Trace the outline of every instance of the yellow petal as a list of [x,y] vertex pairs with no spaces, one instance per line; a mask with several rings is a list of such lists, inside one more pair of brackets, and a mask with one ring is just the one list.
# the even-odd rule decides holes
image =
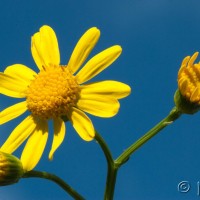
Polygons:
[[76,108],[72,108],[72,110],[68,117],[72,124],[74,128],[81,138],[86,141],[90,141],[94,138],[95,134],[94,128],[92,123],[90,119],[87,116],[87,115],[80,110]]
[[2,73],[0,73],[0,93],[5,95],[8,96],[18,98],[22,98],[26,97],[26,91],[28,86],[26,82],[22,81],[22,80],[17,78],[14,76]]
[[40,47],[40,39],[41,41],[40,34],[38,33],[36,33],[32,36],[31,41],[31,48],[32,56],[37,66],[40,70],[44,68],[42,67],[45,66],[45,61],[44,61],[42,56],[40,52],[41,52]]
[[185,65],[185,67],[188,63],[190,59],[190,56],[186,56],[183,60],[181,65]]
[[73,75],[73,73],[75,73],[87,58],[90,53],[96,44],[100,36],[100,32],[96,27],[92,27],[94,28],[91,28],[87,31],[85,33],[80,39],[77,44],[73,51],[73,52],[69,61],[68,66]]
[[55,118],[57,119],[54,119],[54,134],[52,146],[49,154],[49,159],[51,160],[53,159],[53,155],[54,153],[61,144],[63,142],[65,135],[65,124],[63,120],[59,118]]
[[27,105],[26,101],[22,102],[21,102],[9,107],[4,110],[0,112],[0,124],[6,123],[7,122],[15,118],[24,113],[27,109]]
[[37,74],[31,69],[24,65],[20,64],[15,64],[10,66],[9,66],[5,69],[4,73],[12,76],[16,78],[16,79],[20,79],[22,81],[27,83],[28,86],[33,79],[34,79]]
[[196,87],[191,95],[190,100],[190,101],[195,102],[199,101],[199,99],[200,91],[198,87]]
[[40,28],[39,32],[35,33],[32,37],[31,49],[34,60],[39,69],[42,69],[42,67],[47,67],[50,65],[48,64],[59,65],[60,63],[60,55],[58,43],[56,35],[53,29],[50,27],[46,25]]
[[30,115],[21,122],[12,132],[6,141],[1,148],[2,151],[9,153],[11,153],[15,151],[28,137],[34,130],[36,128],[36,124],[32,116]]
[[45,120],[39,120],[41,121],[37,122],[37,126],[35,130],[30,137],[27,142],[21,156],[21,160],[23,165],[24,170],[29,171],[33,169],[36,166],[40,159],[43,153],[44,149],[45,148],[48,136],[48,128],[47,121]]
[[181,74],[185,67],[187,67],[187,65],[190,59],[190,56],[188,56],[184,58],[182,62],[181,66],[178,72],[178,76]]
[[[78,100],[77,104],[78,108],[93,115],[100,117],[106,117],[104,118],[111,117],[112,117],[117,114],[118,111],[120,106],[119,101],[114,98],[99,95],[95,95],[89,99],[84,99],[84,95]],[[87,96],[85,97],[87,98]]]
[[88,61],[83,68],[79,71],[77,75],[76,74],[77,81],[79,84],[83,83],[89,80],[98,74],[110,65],[118,58],[122,51],[122,49],[120,46],[116,45],[115,45],[101,52]]
[[194,63],[194,62],[196,59],[199,53],[200,52],[195,52],[190,59],[188,63],[188,66],[192,66]]
[[80,89],[81,95],[87,96],[87,99],[94,95],[103,95],[113,97],[117,99],[120,99],[125,97],[129,95],[131,91],[131,88],[126,84],[120,82],[114,81],[100,81],[102,82],[97,82],[84,85],[80,86]]
[[187,91],[188,85],[189,84],[187,79],[183,79],[178,82],[179,88],[180,91],[182,95],[186,95]]

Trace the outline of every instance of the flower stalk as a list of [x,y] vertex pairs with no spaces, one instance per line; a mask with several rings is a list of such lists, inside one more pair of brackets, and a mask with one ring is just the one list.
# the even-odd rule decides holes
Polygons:
[[82,200],[86,199],[84,198],[70,186],[60,178],[57,176],[56,175],[45,172],[38,171],[32,170],[33,171],[28,171],[25,173],[24,174],[22,178],[34,178],[32,177],[47,179],[51,181],[52,181],[57,184],[69,194],[73,199],[78,200]]
[[158,133],[164,128],[169,125],[181,116],[182,112],[176,107],[174,107],[171,111],[168,116],[161,121],[155,126],[151,129],[134,143],[121,154],[115,161],[115,162],[119,167],[129,159],[130,155],[136,151],[139,148],[153,137]]

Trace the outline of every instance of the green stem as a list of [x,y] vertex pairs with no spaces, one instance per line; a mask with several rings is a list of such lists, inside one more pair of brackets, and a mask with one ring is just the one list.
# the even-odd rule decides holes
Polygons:
[[110,151],[106,143],[99,133],[95,130],[95,138],[97,142],[98,142],[102,149],[106,158],[108,165],[113,165],[114,161],[114,160]]
[[115,160],[116,165],[119,167],[127,161],[132,153],[133,153],[145,143],[153,137],[164,128],[180,117],[182,113],[175,107],[171,110],[171,111],[168,116],[161,121],[154,127],[150,130],[144,135],[140,138],[128,148]]
[[106,183],[106,187],[104,195],[104,200],[112,200],[114,196],[115,185],[117,176],[117,173],[119,168],[117,168],[114,164],[112,168],[109,168],[109,165],[108,167],[108,171]]
[[99,135],[97,131],[96,132],[95,138],[96,140],[100,145],[105,155],[107,161],[108,169],[106,185],[106,188],[104,196],[104,200],[112,200],[114,196],[114,192],[117,175],[118,170],[122,164],[123,164],[129,159],[130,155],[143,145],[145,143],[149,140],[164,128],[180,117],[182,113],[175,107],[174,107],[166,118],[165,118],[154,127],[150,130],[144,135],[140,138],[128,148],[115,160],[113,160],[113,158],[109,149],[102,137]]
[[114,160],[108,147],[105,141],[104,140],[96,130],[95,137],[96,141],[98,142],[101,147],[101,148],[103,151],[107,161],[107,166],[108,170],[107,174],[106,187],[104,195],[104,200],[112,200],[114,195],[115,184],[116,180],[117,172],[118,168],[116,168]]
[[57,184],[67,192],[72,197],[76,200],[84,200],[84,198],[79,194],[71,187],[60,178],[53,174],[52,174],[45,172],[37,171],[34,170],[24,173],[23,178],[30,178],[34,177],[46,179],[50,180],[56,183]]

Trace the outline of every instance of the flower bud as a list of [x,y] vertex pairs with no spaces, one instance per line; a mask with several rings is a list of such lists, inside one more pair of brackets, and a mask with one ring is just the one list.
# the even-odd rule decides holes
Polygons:
[[194,63],[198,55],[198,52],[195,52],[192,57],[188,56],[183,60],[180,68],[178,74],[178,89],[175,94],[174,96],[174,100],[177,108],[178,108],[180,112],[188,114],[192,114],[200,110],[200,63]]
[[3,152],[0,151],[0,186],[3,186],[13,184],[17,182],[22,176],[24,172],[23,169],[21,161],[16,157],[10,154]]

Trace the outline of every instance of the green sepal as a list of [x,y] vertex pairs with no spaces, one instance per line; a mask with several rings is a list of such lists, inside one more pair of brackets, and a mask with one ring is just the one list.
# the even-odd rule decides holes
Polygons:
[[68,117],[66,115],[62,115],[61,118],[64,122],[65,122],[69,121]]
[[191,102],[184,97],[179,90],[180,89],[177,89],[174,96],[174,101],[177,108],[180,112],[187,114],[193,114],[199,111],[200,109],[200,105],[196,103]]

